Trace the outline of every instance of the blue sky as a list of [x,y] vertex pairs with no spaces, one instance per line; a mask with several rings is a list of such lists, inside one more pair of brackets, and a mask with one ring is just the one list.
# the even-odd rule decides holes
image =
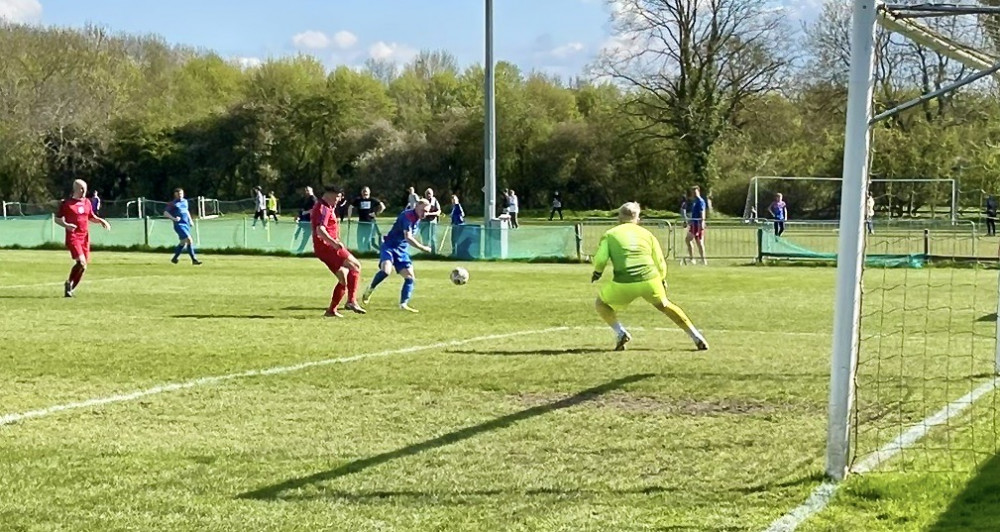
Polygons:
[[[0,0],[0,17],[19,22],[78,27],[90,23],[129,33],[154,33],[162,36],[169,42],[214,50],[225,57],[242,58],[248,62],[305,52],[316,56],[328,65],[358,65],[371,56],[405,62],[421,49],[444,49],[454,54],[463,65],[483,60],[483,0],[152,0]],[[495,0],[497,58],[514,62],[526,70],[537,69],[564,76],[579,74],[594,59],[610,35],[610,9],[605,0]],[[779,0],[786,3],[795,17],[809,16],[820,0]]]

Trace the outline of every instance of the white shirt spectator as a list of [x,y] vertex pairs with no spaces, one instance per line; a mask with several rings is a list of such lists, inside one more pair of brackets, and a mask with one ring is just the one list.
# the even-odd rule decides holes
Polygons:
[[266,209],[265,198],[262,192],[258,191],[255,193],[256,211],[263,211]]
[[517,196],[512,194],[508,199],[508,213],[519,213],[518,206],[518,200]]
[[419,201],[420,197],[414,192],[409,194],[407,204],[407,209],[413,209]]

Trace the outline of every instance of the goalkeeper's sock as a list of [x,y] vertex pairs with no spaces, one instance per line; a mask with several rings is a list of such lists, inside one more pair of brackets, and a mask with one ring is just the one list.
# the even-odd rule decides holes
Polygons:
[[175,252],[172,258],[172,262],[176,262],[179,257],[183,252],[185,247],[185,243],[181,243],[175,248]]
[[372,280],[369,290],[371,291],[373,290],[386,279],[389,275],[380,269],[375,275]]
[[415,279],[411,278],[406,278],[403,283],[401,291],[400,302],[401,305],[406,305],[411,298],[414,290],[415,283]]

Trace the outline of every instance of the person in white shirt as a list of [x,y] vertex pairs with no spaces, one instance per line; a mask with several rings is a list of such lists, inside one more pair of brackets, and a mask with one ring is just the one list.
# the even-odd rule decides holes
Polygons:
[[266,215],[266,200],[264,195],[263,195],[261,187],[255,187],[253,190],[254,194],[255,211],[252,228],[255,228],[258,219],[266,226],[267,222]]
[[868,234],[870,235],[874,234],[874,227],[873,220],[875,212],[875,201],[870,192],[869,192],[867,197],[866,204],[866,213],[865,223]]
[[430,203],[426,210],[423,222],[419,227],[421,234],[421,241],[429,245],[432,249],[432,253],[436,254],[437,250],[436,239],[437,226],[441,210],[441,206],[439,200],[435,197],[433,189],[428,188],[425,192],[425,199]]
[[514,190],[510,189],[508,193],[508,213],[510,216],[511,227],[515,228],[519,227],[518,218],[519,206],[518,199]]
[[407,202],[406,209],[414,209],[417,203],[420,199],[419,195],[416,194],[414,187],[408,187],[408,197]]

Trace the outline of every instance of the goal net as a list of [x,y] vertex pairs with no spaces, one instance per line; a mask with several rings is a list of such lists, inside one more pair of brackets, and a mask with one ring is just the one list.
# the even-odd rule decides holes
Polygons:
[[[995,76],[1000,70],[1000,0],[902,1],[877,3],[872,0],[853,0],[851,64],[837,251],[838,260],[826,473],[839,479],[849,472],[864,473],[893,470],[934,471],[968,470],[997,453],[1000,428],[996,394],[1000,347],[997,336],[998,278],[996,239],[982,244],[974,231],[970,239],[944,237],[937,241],[924,230],[871,235],[865,226],[867,194],[886,195],[886,184],[870,178],[871,152],[879,149],[880,132],[895,128],[893,118],[955,94],[989,96],[995,91]],[[872,94],[876,80],[892,74],[879,67],[889,58],[904,69],[935,65],[936,83],[911,85],[912,93],[894,102]],[[864,258],[927,246],[945,247],[946,263],[924,268],[887,268]],[[951,188],[950,216],[957,218],[956,188]],[[954,153],[956,160],[968,154]]]
[[[782,194],[783,200],[787,205],[789,218],[793,220],[839,220],[840,212],[842,178],[832,177],[756,176],[750,179],[744,213],[744,220],[770,219],[769,209],[777,194]],[[959,191],[955,179],[874,179],[870,180],[869,191],[873,197],[875,216],[881,219],[906,220],[912,219],[954,222],[959,218]]]

